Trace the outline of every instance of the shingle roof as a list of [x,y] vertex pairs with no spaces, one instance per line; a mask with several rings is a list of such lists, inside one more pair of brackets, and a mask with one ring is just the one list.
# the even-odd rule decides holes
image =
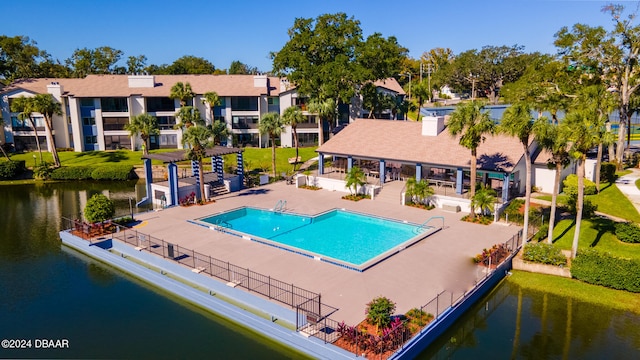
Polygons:
[[[458,138],[451,137],[446,128],[437,136],[422,136],[422,123],[418,122],[362,119],[357,119],[316,150],[320,153],[371,159],[385,159],[389,161],[412,163],[420,163],[425,165],[446,166],[469,168],[470,164],[470,150],[460,145]],[[499,135],[490,136],[477,148],[478,168],[492,171],[511,172],[523,155],[523,149],[521,143],[515,138]]]
[[[171,87],[178,82],[189,82],[195,94],[203,94],[210,91],[215,91],[221,96],[259,96],[267,93],[266,87],[254,87],[254,75],[155,75],[155,86],[151,88],[138,87],[129,88],[128,75],[89,75],[83,79],[61,78],[25,79],[16,81],[2,91],[6,92],[16,89],[21,89],[38,93],[46,93],[46,86],[57,81],[63,88],[64,94],[79,97],[127,97],[131,95],[153,96],[164,97],[169,96]],[[269,95],[276,96],[280,93],[280,79],[276,77],[268,77]]]
[[373,83],[377,87],[382,87],[395,92],[399,94],[404,95],[406,94],[404,90],[400,85],[395,78],[387,78],[389,79],[377,80]]

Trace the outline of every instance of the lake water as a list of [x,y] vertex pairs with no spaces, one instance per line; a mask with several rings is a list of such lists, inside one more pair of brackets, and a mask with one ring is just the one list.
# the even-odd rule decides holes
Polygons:
[[[0,349],[0,358],[152,358],[157,359],[198,358],[269,359],[302,358],[300,354],[173,297],[112,268],[82,255],[61,245],[58,235],[61,216],[78,217],[89,196],[98,192],[107,192],[116,202],[119,216],[129,213],[129,197],[136,196],[133,183],[96,184],[83,182],[40,185],[0,186],[0,339],[31,339],[31,349]],[[507,281],[479,303],[431,347],[422,354],[423,359],[515,358],[564,359],[640,358],[640,317],[555,296],[521,290]],[[68,340],[68,349],[35,349],[35,339]]]

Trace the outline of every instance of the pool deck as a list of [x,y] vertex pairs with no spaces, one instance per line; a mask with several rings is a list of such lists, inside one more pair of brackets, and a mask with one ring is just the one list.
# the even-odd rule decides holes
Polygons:
[[[386,194],[374,200],[363,200],[356,202],[340,199],[344,193],[321,190],[316,191],[296,188],[284,181],[217,197],[216,202],[201,206],[177,207],[136,215],[136,219],[142,222],[135,228],[139,231],[203,254],[211,256],[320,294],[323,303],[340,309],[329,317],[335,320],[355,324],[363,320],[366,304],[375,297],[386,296],[397,304],[396,314],[404,313],[414,307],[420,307],[444,290],[458,294],[470,289],[482,275],[477,266],[473,265],[471,258],[496,243],[503,243],[517,233],[518,227],[499,224],[483,225],[461,222],[460,218],[467,214],[449,212],[438,209],[428,211],[400,205],[400,189],[390,185],[383,190]],[[194,219],[243,206],[250,206],[268,209],[273,208],[279,200],[287,200],[285,211],[311,215],[335,208],[341,208],[420,224],[431,216],[443,216],[446,220],[444,229],[362,272],[347,269],[334,265],[209,229],[187,222]]]

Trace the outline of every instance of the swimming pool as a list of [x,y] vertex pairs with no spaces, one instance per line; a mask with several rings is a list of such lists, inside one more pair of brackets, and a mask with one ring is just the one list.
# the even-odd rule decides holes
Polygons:
[[315,216],[309,216],[278,212],[248,207],[243,207],[197,220],[212,225],[211,228],[227,232],[327,262],[361,271],[420,240],[436,229],[429,227],[421,227],[415,224],[335,209]]

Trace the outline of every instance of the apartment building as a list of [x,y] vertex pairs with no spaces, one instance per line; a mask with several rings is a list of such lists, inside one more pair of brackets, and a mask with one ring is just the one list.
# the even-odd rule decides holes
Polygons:
[[[258,124],[262,116],[270,111],[282,114],[287,107],[300,106],[308,121],[297,126],[301,145],[314,145],[318,143],[319,125],[314,114],[309,113],[306,107],[308,99],[301,97],[285,79],[263,75],[90,75],[82,79],[50,78],[20,80],[2,89],[1,105],[4,128],[0,133],[0,140],[12,144],[18,151],[35,149],[35,132],[36,130],[43,150],[50,149],[54,140],[56,148],[71,148],[75,151],[110,150],[122,148],[139,149],[142,144],[141,139],[131,137],[124,127],[133,116],[145,113],[155,116],[158,120],[160,134],[150,139],[151,149],[164,148],[182,148],[182,130],[173,128],[177,121],[175,114],[180,108],[179,100],[170,98],[171,87],[178,82],[189,83],[196,95],[186,103],[197,108],[208,125],[217,120],[224,121],[232,134],[227,141],[227,145],[264,147],[268,145],[268,136],[259,134]],[[11,112],[11,102],[22,95],[28,97],[47,92],[61,103],[62,114],[53,118],[54,137],[50,140],[46,139],[44,128],[44,117],[37,113],[32,114],[36,124],[35,131],[30,121],[20,119],[17,113]],[[365,113],[358,105],[357,101],[339,106],[337,125],[349,122]],[[404,97],[404,92],[393,78],[375,83],[382,90]],[[220,104],[212,108],[203,101],[203,94],[213,91],[220,96]],[[280,141],[281,146],[293,146],[292,131],[288,126],[283,132]]]

